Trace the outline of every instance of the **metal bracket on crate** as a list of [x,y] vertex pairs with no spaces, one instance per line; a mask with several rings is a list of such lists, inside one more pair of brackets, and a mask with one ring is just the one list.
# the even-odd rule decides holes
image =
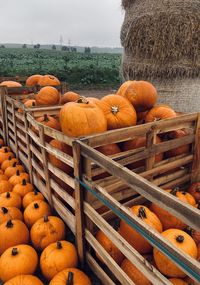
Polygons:
[[189,267],[182,262],[182,261],[172,254],[167,250],[158,242],[152,237],[149,235],[133,222],[122,213],[120,212],[115,208],[107,201],[92,189],[86,184],[82,181],[75,177],[75,180],[83,187],[92,194],[99,200],[112,210],[115,214],[123,220],[134,229],[138,232],[147,240],[154,246],[164,253],[164,254],[181,267],[192,276],[199,282],[200,282],[200,275],[198,274]]

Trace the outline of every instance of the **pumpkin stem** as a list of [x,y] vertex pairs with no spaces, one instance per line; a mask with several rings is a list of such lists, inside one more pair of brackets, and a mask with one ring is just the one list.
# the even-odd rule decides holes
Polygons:
[[34,194],[34,195],[38,195],[38,191],[35,189],[33,190]]
[[170,194],[174,195],[175,197],[176,195],[179,190],[179,189],[180,188],[176,187],[170,191]]
[[117,106],[112,106],[111,109],[111,111],[114,115],[118,113],[119,111],[119,107]]
[[4,207],[0,208],[2,209],[3,214],[7,214],[8,213],[8,209]]
[[18,169],[16,172],[17,177],[18,176],[20,176],[20,171]]
[[138,217],[143,219],[146,218],[147,218],[146,212],[144,207],[140,207],[138,213]]
[[9,162],[12,158],[10,155],[8,158]]
[[32,106],[36,106],[35,102],[32,102]]
[[34,208],[36,209],[40,208],[39,207],[38,203],[34,203]]
[[71,270],[68,274],[68,277],[66,285],[73,285],[73,279],[74,273],[71,272]]
[[49,220],[47,215],[45,215],[44,218],[44,222],[48,222]]
[[18,253],[18,249],[17,248],[13,248],[12,251],[12,256],[16,256]]
[[7,228],[12,228],[14,225],[11,220],[9,220],[6,225]]
[[62,249],[62,243],[59,241],[57,241],[57,249]]
[[188,193],[185,191],[181,191],[182,194],[185,195]]
[[184,240],[184,236],[180,235],[176,237],[176,241],[180,243],[182,243]]
[[5,148],[4,151],[4,153],[8,153],[8,148]]
[[47,122],[49,121],[48,115],[46,114],[44,114],[44,121]]
[[12,166],[12,167],[16,167],[17,163],[18,162],[14,162]]
[[27,185],[26,179],[23,179],[22,182],[23,187],[24,186]]
[[82,96],[80,96],[76,101],[76,103],[80,103],[89,104],[89,102],[86,97]]
[[10,192],[7,192],[6,194],[6,198],[10,198]]

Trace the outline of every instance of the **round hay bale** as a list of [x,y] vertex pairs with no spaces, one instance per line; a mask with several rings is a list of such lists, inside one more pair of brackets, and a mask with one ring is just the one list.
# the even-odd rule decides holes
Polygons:
[[123,0],[122,5],[125,10],[125,17],[121,32],[121,41],[124,48],[122,71],[124,80],[149,80],[156,86],[160,95],[160,101],[171,105],[178,110],[190,112],[200,110],[200,12],[200,0],[153,0],[149,1],[145,0]]

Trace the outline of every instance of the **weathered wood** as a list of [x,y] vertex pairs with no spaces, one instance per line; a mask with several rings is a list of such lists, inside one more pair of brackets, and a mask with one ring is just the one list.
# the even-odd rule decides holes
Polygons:
[[199,182],[200,180],[200,114],[199,112],[198,119],[196,129],[195,139],[194,152],[194,156],[192,168],[192,174],[191,181],[194,182]]

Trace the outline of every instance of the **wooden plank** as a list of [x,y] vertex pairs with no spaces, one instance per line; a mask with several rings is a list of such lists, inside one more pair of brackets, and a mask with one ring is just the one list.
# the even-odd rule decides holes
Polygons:
[[84,226],[83,203],[84,195],[83,197],[84,190],[81,186],[79,182],[76,180],[78,179],[82,179],[82,164],[80,151],[80,147],[75,141],[73,144],[73,148],[74,168],[74,175],[77,179],[75,179],[75,206],[76,226],[76,240],[79,259],[81,263],[81,267],[84,268],[85,262],[85,245]]
[[16,151],[15,153],[17,158],[19,159],[18,153],[18,149],[17,136],[17,129],[16,124],[15,109],[13,101],[12,103],[12,107],[13,121],[13,126],[15,141],[15,147]]
[[[155,185],[124,167],[113,161],[108,157],[100,153],[88,146],[79,141],[80,146],[82,155],[88,157],[97,163],[107,171],[116,176],[120,178],[128,185],[136,191],[141,195],[145,197],[152,202],[157,203],[161,207],[179,218],[187,224],[196,229],[200,229],[199,220],[199,211],[193,207],[190,206],[180,201],[175,197],[163,191]],[[96,188],[100,189],[99,186],[94,184]]]
[[194,156],[192,168],[192,172],[191,181],[194,182],[199,182],[200,180],[200,112],[198,115],[198,119],[196,129],[195,139],[194,152]]
[[32,160],[32,158],[31,147],[30,149],[31,142],[28,132],[28,123],[25,112],[24,114],[24,118],[25,134],[26,138],[25,140],[27,147],[27,154],[28,158],[27,159],[28,165],[27,167],[29,171],[29,174],[31,183],[33,183],[33,173],[32,162],[31,164]]
[[75,189],[75,182],[73,178],[58,168],[54,167],[50,162],[47,162],[47,166],[49,171],[50,171],[57,177],[67,184],[72,188]]

